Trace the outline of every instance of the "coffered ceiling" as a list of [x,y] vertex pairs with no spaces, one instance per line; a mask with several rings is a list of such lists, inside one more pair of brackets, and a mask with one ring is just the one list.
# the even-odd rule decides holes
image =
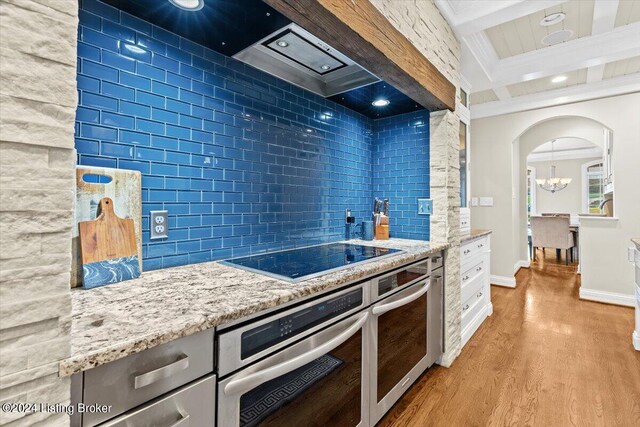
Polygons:
[[[543,38],[553,32],[560,30],[569,30],[575,32],[569,39],[575,39],[591,35],[593,18],[594,0],[572,0],[561,4],[538,11],[487,29],[486,33],[499,58],[502,59],[548,47],[542,43]],[[549,26],[541,26],[540,22],[548,15],[559,12],[566,13],[566,18],[562,22]]]
[[[462,43],[462,64],[463,86],[469,88],[472,118],[476,118],[632,92],[640,91],[640,0],[434,0]],[[553,21],[554,14],[560,14],[560,19]]]

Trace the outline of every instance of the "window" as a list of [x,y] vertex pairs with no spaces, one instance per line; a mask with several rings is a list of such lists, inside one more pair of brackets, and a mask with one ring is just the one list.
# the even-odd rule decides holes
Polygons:
[[602,161],[593,161],[582,165],[582,195],[583,213],[600,214],[604,211],[600,207],[602,202],[604,199],[604,170]]
[[461,207],[467,207],[467,125],[460,121],[459,148],[460,176],[460,199]]
[[468,107],[468,95],[466,91],[462,89],[460,91],[460,102],[463,106]]

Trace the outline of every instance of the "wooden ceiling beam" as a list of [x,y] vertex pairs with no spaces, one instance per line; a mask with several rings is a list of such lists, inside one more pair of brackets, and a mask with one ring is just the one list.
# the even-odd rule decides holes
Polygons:
[[455,107],[455,86],[402,34],[367,0],[262,0],[300,26],[336,49],[366,69],[431,111],[448,109],[453,111]]

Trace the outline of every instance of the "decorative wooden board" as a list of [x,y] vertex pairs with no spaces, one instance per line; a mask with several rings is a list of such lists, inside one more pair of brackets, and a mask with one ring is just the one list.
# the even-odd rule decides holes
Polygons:
[[138,247],[136,241],[134,220],[119,218],[114,212],[112,199],[105,197],[100,202],[99,207],[100,215],[94,220],[78,223],[83,271],[83,287],[92,288],[135,278],[140,276],[138,253]]
[[93,220],[97,217],[97,211],[100,200],[105,197],[112,198],[115,214],[123,218],[129,218],[133,220],[137,245],[137,256],[140,271],[142,271],[141,218],[141,175],[139,171],[83,166],[77,166],[76,171],[76,201],[74,226],[72,230],[72,264],[71,287],[82,286],[82,277],[83,273],[80,249],[78,222]]

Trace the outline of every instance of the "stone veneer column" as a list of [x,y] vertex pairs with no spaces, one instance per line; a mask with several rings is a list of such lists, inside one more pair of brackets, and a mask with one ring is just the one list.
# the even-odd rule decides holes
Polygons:
[[[445,314],[446,320],[445,339],[447,352],[439,363],[448,367],[459,354],[461,349],[461,311],[459,249],[460,244],[459,231],[460,186],[459,181],[459,120],[454,112],[431,112],[430,125],[430,176],[431,196],[434,201],[434,213],[431,217],[431,227],[430,232],[432,241],[447,242],[451,245],[446,262],[445,295],[446,301]],[[448,23],[439,11],[433,1],[417,0],[392,1],[387,0],[369,0],[433,65],[458,88],[460,77],[460,45]]]
[[[75,177],[74,123],[77,100],[76,83],[77,3],[72,1],[44,0],[1,0],[0,5],[0,374],[0,402],[28,402],[69,403],[70,380],[58,378],[58,362],[69,355],[71,233],[73,216]],[[67,414],[33,413],[0,413],[0,424],[23,425],[69,425]]]
[[447,111],[431,112],[430,119],[430,175],[431,197],[433,201],[433,213],[431,217],[431,240],[437,242],[447,242],[452,246],[448,249],[445,261],[445,347],[446,351],[439,363],[447,368],[460,353],[461,349],[461,297],[460,274],[460,193],[459,158],[459,117],[453,112]]

